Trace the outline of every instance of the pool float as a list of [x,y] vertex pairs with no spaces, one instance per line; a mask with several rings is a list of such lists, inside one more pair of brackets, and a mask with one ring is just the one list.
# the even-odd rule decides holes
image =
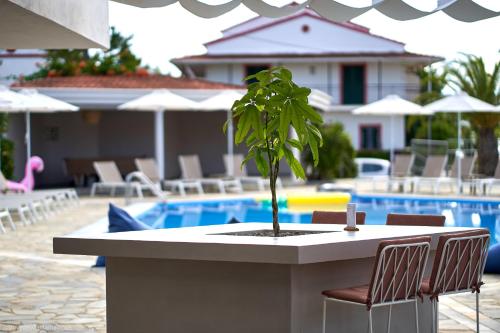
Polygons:
[[287,196],[287,206],[290,212],[310,212],[316,210],[345,210],[347,205],[351,199],[351,194],[344,192],[321,192],[323,193],[299,194],[291,194]]
[[36,156],[32,156],[28,161],[25,168],[25,175],[21,182],[16,182],[7,180],[7,188],[9,191],[20,192],[31,192],[34,188],[35,184],[34,171],[38,173],[42,172],[44,168],[44,162],[40,157]]
[[485,273],[496,274],[500,274],[500,244],[496,244],[489,249],[487,258],[485,266]]

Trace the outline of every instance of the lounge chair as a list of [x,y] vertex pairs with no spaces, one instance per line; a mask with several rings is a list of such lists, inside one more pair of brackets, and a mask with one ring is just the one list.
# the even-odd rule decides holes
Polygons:
[[437,179],[441,178],[444,175],[447,162],[447,155],[429,155],[426,159],[425,165],[421,176],[417,177],[412,177],[411,182],[413,185],[413,191],[418,192],[422,184],[427,184],[433,187],[433,193],[437,194],[438,190],[438,184]]
[[5,226],[4,228],[3,221],[5,220],[9,223],[10,227],[12,230],[16,230],[16,228],[11,216],[8,210],[6,209],[2,210],[0,210],[0,231],[1,233],[5,233],[6,231]]
[[[269,179],[258,176],[249,176],[247,170],[246,165],[242,165],[244,158],[242,154],[237,154],[233,155],[233,171],[230,175],[231,163],[230,159],[231,159],[230,155],[224,154],[223,158],[227,177],[233,177],[239,180],[242,184],[249,183],[254,183],[259,191],[265,191],[266,185],[269,186]],[[282,183],[280,178],[278,176],[276,184],[278,189],[282,189]]]
[[458,169],[458,161],[461,160],[461,177],[464,184],[469,184],[473,187],[472,181],[473,177],[474,167],[478,155],[474,154],[471,156],[465,156],[460,159],[455,158],[454,162],[447,177],[440,177],[434,180],[436,181],[437,192],[439,192],[441,185],[448,185],[451,191],[453,191],[453,186],[457,185]]
[[111,196],[115,195],[117,189],[122,189],[125,191],[131,191],[131,195],[135,191],[139,198],[143,198],[143,188],[145,187],[138,182],[126,182],[123,178],[114,161],[103,161],[101,162],[94,162],[94,167],[98,176],[100,181],[93,184],[91,190],[91,196],[95,196],[97,190],[109,189]]
[[187,189],[193,189],[199,194],[203,194],[203,188],[201,182],[195,180],[191,181],[187,180],[164,180],[160,179],[159,172],[155,160],[151,158],[139,158],[134,160],[137,169],[150,179],[153,183],[157,184],[162,187],[176,191],[181,195],[185,197]]
[[[347,213],[343,211],[313,211],[311,222],[313,224],[347,224]],[[365,225],[366,212],[356,212],[356,225]]]
[[406,192],[406,187],[411,185],[410,176],[411,178],[411,172],[415,159],[415,154],[395,154],[393,164],[391,168],[391,173],[387,180],[387,190],[391,191],[395,184],[398,188],[402,187],[403,191]]
[[495,172],[493,177],[476,179],[474,182],[476,187],[487,194],[490,195],[495,185],[500,185],[500,160],[499,160],[496,167]]
[[241,183],[239,179],[229,178],[203,178],[203,174],[201,166],[198,155],[179,155],[179,161],[180,165],[182,174],[182,179],[190,181],[199,181],[203,185],[216,186],[220,193],[226,193],[226,190],[231,190],[235,192],[241,193],[243,191]]
[[388,213],[386,220],[386,225],[409,226],[428,226],[443,227],[445,223],[446,217],[442,215],[435,215],[413,214],[400,214]]

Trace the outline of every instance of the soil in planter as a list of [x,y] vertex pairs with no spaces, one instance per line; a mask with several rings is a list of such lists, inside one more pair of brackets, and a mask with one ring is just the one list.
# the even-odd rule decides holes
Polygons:
[[[263,229],[261,230],[253,230],[236,232],[222,233],[216,235],[245,236],[268,237],[274,237],[274,233],[273,230]],[[314,234],[327,233],[336,232],[334,231],[319,231],[297,230],[281,230],[278,237],[282,237],[297,236]]]

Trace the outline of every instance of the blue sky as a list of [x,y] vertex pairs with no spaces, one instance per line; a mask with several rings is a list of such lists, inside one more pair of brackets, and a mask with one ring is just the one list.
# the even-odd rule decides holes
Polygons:
[[[142,9],[113,2],[110,2],[110,24],[116,26],[119,31],[127,35],[134,34],[133,49],[143,60],[153,68],[158,67],[164,73],[179,75],[178,71],[168,60],[172,58],[188,55],[204,53],[203,43],[221,37],[221,30],[251,18],[256,15],[242,5],[229,13],[215,19],[204,19],[195,16],[176,4],[161,8]],[[473,23],[458,22],[442,13],[437,13],[418,20],[403,22],[395,21],[375,11],[370,11],[352,21],[356,23],[369,27],[373,33],[406,43],[408,51],[442,56],[449,60],[456,58],[460,52],[471,53],[483,56],[490,67],[500,59],[500,17]],[[421,9],[431,9],[437,0],[407,0],[407,2]],[[493,10],[500,11],[500,1],[476,0],[476,2]],[[285,4],[291,2],[284,0],[273,0],[272,4]],[[369,0],[356,0],[357,5],[365,5]],[[225,1],[219,0],[205,1],[209,3],[220,3]],[[343,0],[344,3],[354,3],[353,0]]]

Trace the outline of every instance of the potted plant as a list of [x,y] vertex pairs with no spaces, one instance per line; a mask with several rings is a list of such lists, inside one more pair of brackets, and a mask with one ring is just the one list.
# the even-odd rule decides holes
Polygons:
[[[235,144],[245,143],[249,150],[242,164],[254,159],[259,172],[263,177],[269,177],[272,200],[273,228],[275,238],[280,235],[280,230],[278,218],[278,207],[276,191],[276,181],[279,173],[280,161],[284,158],[295,176],[301,179],[305,179],[305,173],[301,163],[293,156],[292,147],[301,151],[308,145],[312,153],[314,164],[317,165],[319,159],[318,152],[318,147],[322,145],[321,133],[316,126],[324,121],[319,113],[308,104],[308,97],[312,91],[308,88],[299,86],[292,81],[292,74],[288,69],[281,67],[274,67],[244,78],[246,81],[256,80],[248,85],[246,94],[239,100],[235,101],[232,108],[232,116],[236,123]],[[291,136],[292,129],[296,132],[296,137]],[[224,131],[228,128],[226,123]]]

